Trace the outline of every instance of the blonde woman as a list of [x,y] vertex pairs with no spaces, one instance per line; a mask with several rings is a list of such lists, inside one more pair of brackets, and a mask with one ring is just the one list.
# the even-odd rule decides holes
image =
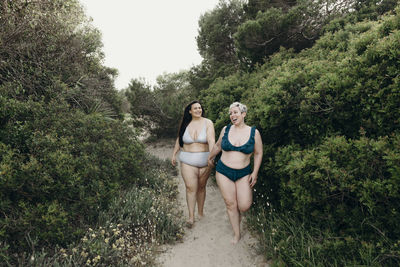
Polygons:
[[[229,219],[234,233],[232,243],[235,244],[241,239],[240,230],[241,214],[249,209],[252,203],[252,189],[257,182],[258,172],[262,161],[263,149],[261,136],[258,130],[245,124],[245,117],[247,113],[247,107],[239,102],[235,102],[230,105],[229,112],[231,123],[223,128],[221,132],[218,140],[211,151],[208,158],[209,165],[212,165],[215,157],[218,153],[222,151],[221,157],[216,166],[216,179],[221,193],[225,202]],[[253,170],[251,167],[250,160],[253,155],[254,159]]]

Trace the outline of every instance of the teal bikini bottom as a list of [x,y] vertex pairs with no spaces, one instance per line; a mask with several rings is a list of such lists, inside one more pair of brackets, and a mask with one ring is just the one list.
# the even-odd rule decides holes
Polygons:
[[252,172],[250,164],[244,168],[242,169],[234,169],[227,166],[220,160],[219,160],[216,166],[216,171],[222,174],[228,178],[232,181],[235,182],[241,178],[245,176],[250,174]]

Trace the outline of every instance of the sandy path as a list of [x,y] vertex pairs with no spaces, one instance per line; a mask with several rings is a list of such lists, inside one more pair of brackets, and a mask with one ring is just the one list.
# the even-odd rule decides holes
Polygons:
[[[165,252],[160,255],[157,262],[161,266],[182,267],[187,266],[194,267],[215,266],[222,267],[227,266],[231,267],[262,266],[268,266],[261,255],[257,255],[257,243],[256,239],[252,237],[244,224],[242,224],[242,238],[236,246],[230,243],[233,233],[229,222],[224,203],[218,188],[210,176],[207,186],[207,192],[204,210],[206,216],[200,220],[196,219],[193,229],[187,229],[181,243],[170,245],[164,247]],[[148,147],[148,151],[163,159],[170,158],[172,152],[174,140],[161,140],[156,143]],[[185,187],[180,173],[175,179],[178,179],[179,187],[179,202],[186,218],[188,215],[185,196]]]

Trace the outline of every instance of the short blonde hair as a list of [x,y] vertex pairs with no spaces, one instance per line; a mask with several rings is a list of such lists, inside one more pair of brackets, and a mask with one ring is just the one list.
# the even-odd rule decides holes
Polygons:
[[230,109],[236,107],[238,107],[241,113],[246,112],[247,112],[247,106],[239,102],[235,102],[231,104],[229,108]]

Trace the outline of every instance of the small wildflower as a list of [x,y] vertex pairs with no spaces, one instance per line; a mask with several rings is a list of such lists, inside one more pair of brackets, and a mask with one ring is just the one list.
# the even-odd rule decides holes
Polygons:
[[106,242],[108,245],[109,241],[109,238],[105,238],[104,242],[105,240],[105,244]]
[[96,264],[98,261],[99,263],[100,258],[101,258],[99,254],[98,256],[97,256],[93,259],[93,263]]
[[77,251],[77,248],[73,248],[72,251],[74,253],[78,252]]
[[96,237],[96,234],[93,233],[92,235],[91,233],[91,237],[94,238]]

